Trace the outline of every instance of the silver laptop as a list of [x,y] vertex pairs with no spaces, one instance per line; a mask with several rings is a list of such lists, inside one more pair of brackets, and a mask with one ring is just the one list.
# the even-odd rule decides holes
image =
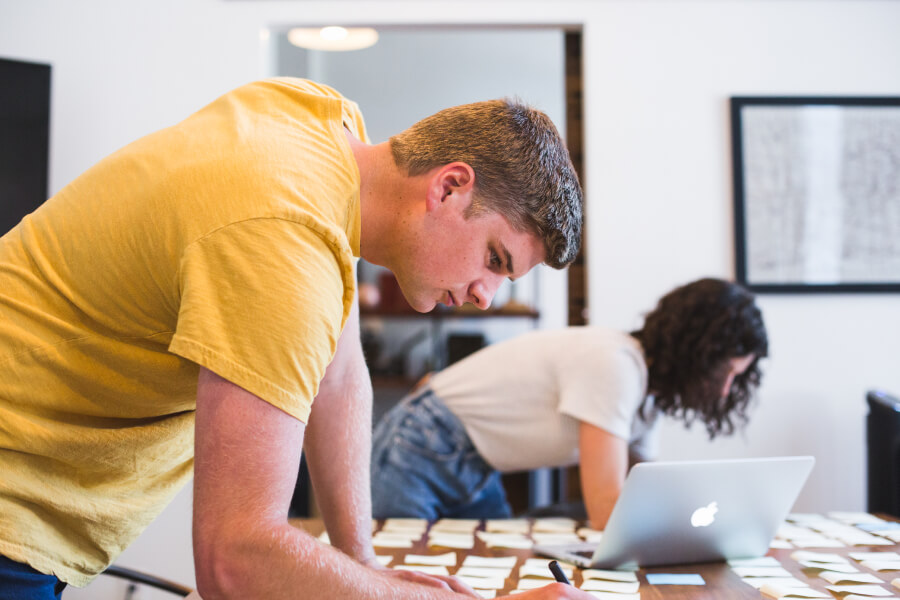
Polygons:
[[762,556],[766,553],[778,527],[783,523],[814,465],[813,456],[639,463],[631,469],[599,542],[588,542],[559,545],[535,544],[535,552],[574,563],[580,567],[604,568],[696,563]]

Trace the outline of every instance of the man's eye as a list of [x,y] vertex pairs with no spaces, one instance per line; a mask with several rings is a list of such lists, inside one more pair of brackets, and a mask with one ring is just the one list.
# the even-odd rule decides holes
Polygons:
[[501,261],[499,255],[493,250],[491,250],[490,255],[490,262],[491,266],[499,268],[501,265]]

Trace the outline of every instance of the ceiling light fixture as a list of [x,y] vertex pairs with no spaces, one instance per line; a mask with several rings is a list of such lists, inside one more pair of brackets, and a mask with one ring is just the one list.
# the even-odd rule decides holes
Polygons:
[[294,45],[305,49],[332,51],[342,51],[357,50],[373,46],[378,40],[378,32],[372,28],[347,28],[336,26],[328,26],[320,28],[293,28],[288,33],[288,40]]

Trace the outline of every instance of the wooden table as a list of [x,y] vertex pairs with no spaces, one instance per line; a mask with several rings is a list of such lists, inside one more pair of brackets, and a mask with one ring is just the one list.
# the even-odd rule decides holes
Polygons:
[[[641,600],[760,600],[767,597],[736,575],[730,566],[723,562],[685,565],[673,565],[651,568],[641,568],[637,572]],[[488,548],[476,535],[474,547],[470,550],[456,550],[427,546],[427,534],[410,548],[376,548],[377,555],[392,555],[394,559],[389,566],[403,564],[406,554],[443,554],[454,551],[458,554],[457,566],[449,568],[450,574],[454,573],[467,555],[488,556],[515,556],[519,558],[510,578],[506,579],[506,586],[497,592],[498,597],[507,594],[518,586],[518,569],[527,558],[538,557],[532,551],[501,548]],[[801,548],[788,549],[770,549],[768,555],[773,556],[798,579],[806,582],[814,589],[825,592],[835,599],[839,598],[826,589],[827,582],[792,559],[789,555]],[[700,574],[706,582],[704,586],[682,585],[652,585],[647,582],[646,575],[652,573],[685,573]],[[900,544],[890,546],[861,546],[834,548],[802,548],[804,550],[848,556],[850,552],[900,552]],[[856,560],[848,560],[862,572],[871,573],[883,580],[884,585],[900,597],[900,590],[891,586],[890,581],[900,577],[900,572],[874,572],[860,566]],[[293,519],[292,524],[318,536],[325,529],[320,519]],[[576,569],[573,584],[580,586],[582,582],[581,571]],[[887,515],[877,515],[888,520],[895,520]]]

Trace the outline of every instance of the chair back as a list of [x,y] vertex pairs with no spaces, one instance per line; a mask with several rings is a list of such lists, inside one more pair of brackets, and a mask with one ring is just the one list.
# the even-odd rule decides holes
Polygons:
[[132,569],[115,565],[111,565],[102,573],[105,575],[116,577],[138,584],[146,585],[172,594],[183,598],[187,597],[198,598],[200,596],[189,596],[195,594],[194,590],[181,584]]
[[866,397],[869,408],[866,427],[867,447],[867,511],[886,513],[900,518],[900,398],[879,390],[870,390]]

